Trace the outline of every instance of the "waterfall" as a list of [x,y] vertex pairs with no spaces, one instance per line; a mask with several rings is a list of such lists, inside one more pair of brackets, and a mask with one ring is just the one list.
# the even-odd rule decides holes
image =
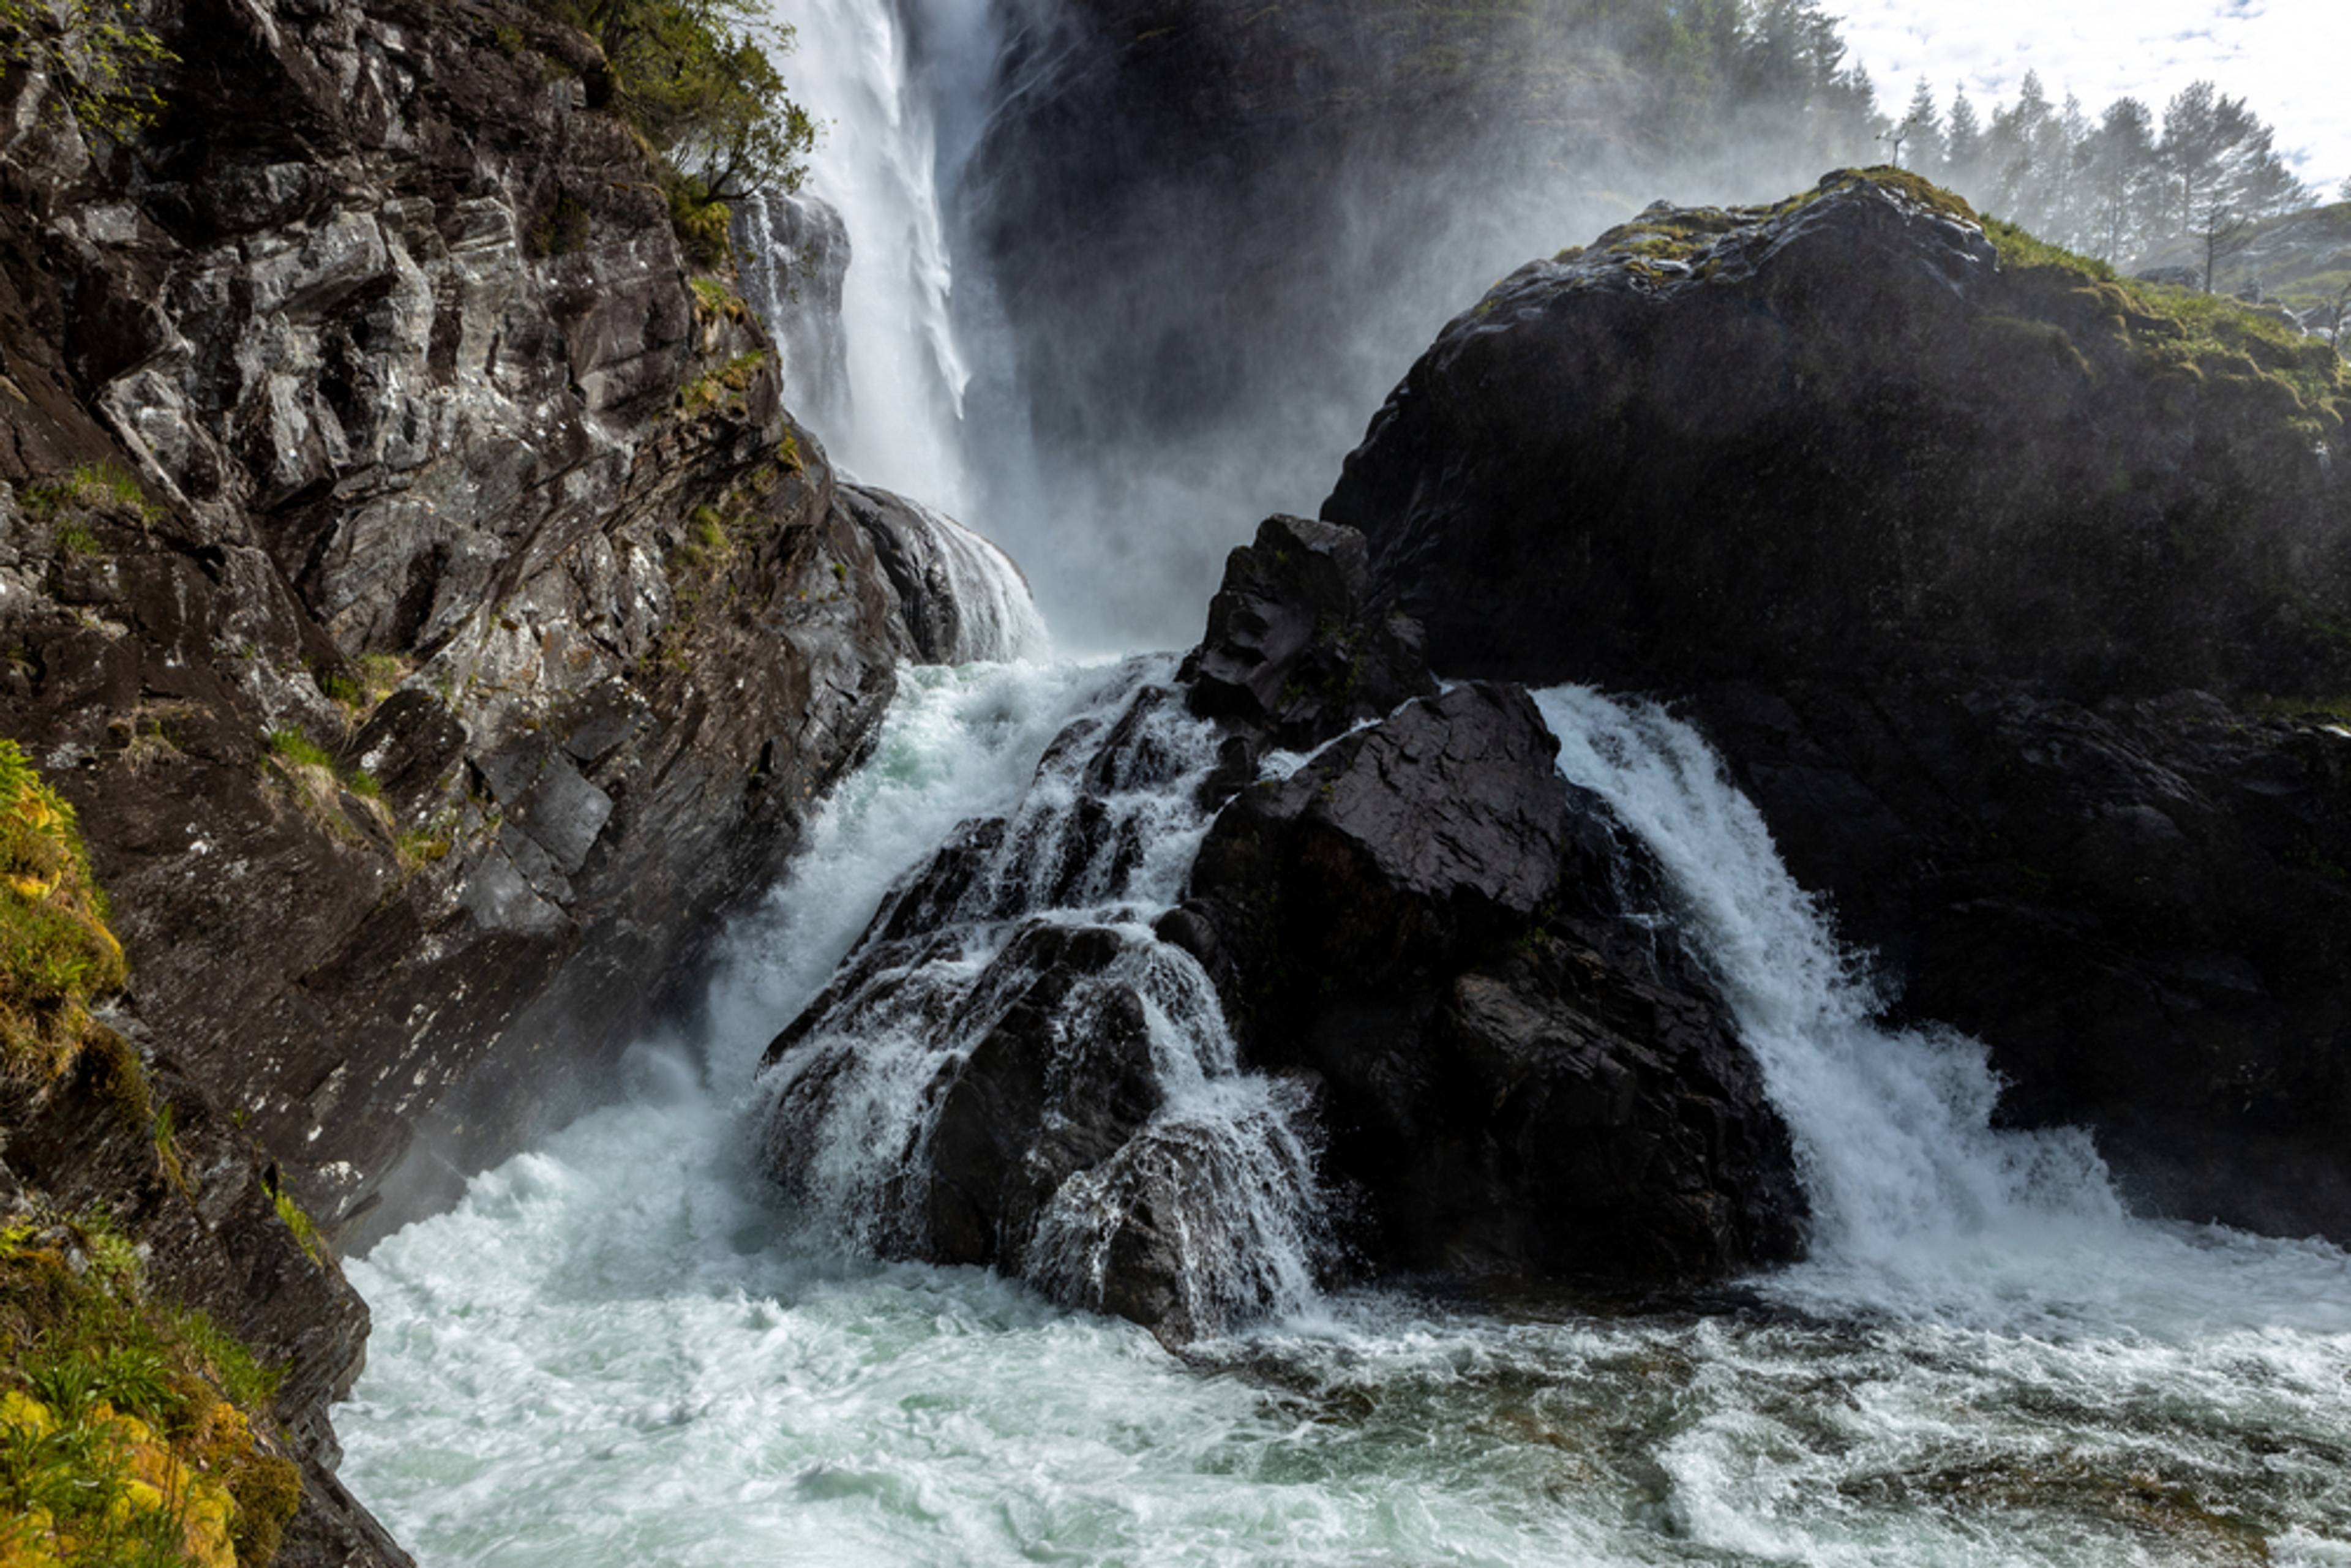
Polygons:
[[[1362,1563],[1937,1564],[2001,1568],[2263,1561],[2316,1568],[2351,1562],[2343,1431],[2351,1372],[2351,1267],[2335,1249],[2124,1220],[2067,1138],[1990,1132],[1980,1051],[1950,1037],[1876,1030],[1868,988],[1699,738],[1658,712],[1566,691],[1540,697],[1569,776],[1599,790],[1662,862],[1676,913],[1710,960],[1804,1150],[1823,1226],[1820,1260],[1754,1282],[1799,1312],[1585,1314],[1539,1295],[1497,1314],[1398,1291],[1345,1296],[1285,1322],[1286,1286],[1234,1262],[1301,1270],[1313,1249],[1293,1228],[1314,1212],[1278,1085],[1228,1071],[1229,1044],[1196,967],[1152,942],[1146,920],[1185,874],[1201,824],[1185,789],[1203,738],[1174,706],[1136,706],[1165,668],[1040,664],[910,668],[873,758],[817,813],[804,856],[734,936],[699,1047],[649,1051],[639,1092],[475,1180],[457,1210],[408,1228],[350,1267],[376,1322],[367,1370],[338,1418],[349,1482],[427,1566],[772,1563]],[[1092,927],[1109,955],[1078,1010],[1138,1016],[1162,1103],[1126,1150],[1061,1183],[1034,1230],[1021,1281],[893,1261],[827,1243],[853,1235],[927,1111],[919,1093],[874,1096],[888,1158],[841,1140],[839,1209],[782,1207],[752,1154],[773,1093],[805,1081],[862,990],[894,1029],[870,1046],[923,1080],[970,1037],[885,1006],[874,908],[907,912],[909,973],[967,1022],[990,1004],[976,977],[1013,946]],[[1117,1217],[1165,1198],[1207,1277],[1277,1310],[1243,1336],[1170,1356],[1129,1325],[1048,1304],[1088,1299]],[[747,1094],[760,1047],[813,1001],[819,1024]],[[941,841],[976,849],[956,891],[925,874]]]
[[[1557,764],[1570,781],[1594,790],[1661,862],[1672,894],[1672,913],[1712,973],[1792,1134],[1814,1215],[1812,1262],[1767,1282],[1773,1292],[1814,1304],[1963,1321],[2056,1324],[2236,1315],[2236,1298],[2256,1276],[2305,1268],[2291,1249],[2233,1233],[2137,1221],[2127,1214],[2088,1134],[2077,1129],[2001,1129],[1992,1124],[2001,1084],[1981,1043],[1944,1027],[1891,1028],[1877,1020],[1884,1002],[1864,959],[1841,946],[1822,903],[1799,886],[1782,862],[1764,821],[1698,731],[1651,703],[1615,701],[1585,688],[1562,687],[1535,695],[1562,747]],[[2314,1320],[2341,1325],[2345,1314],[2330,1308]]]
[[813,197],[760,190],[737,202],[731,227],[743,291],[778,343],[787,402],[799,416],[819,430],[847,429],[853,407],[842,319],[844,283],[852,259],[848,230],[838,211]]
[[938,559],[950,583],[950,598],[957,615],[956,643],[946,662],[1005,661],[1041,655],[1050,644],[1050,635],[1023,575],[1008,555],[991,541],[935,509],[915,505],[932,528]]
[[[1173,906],[1208,822],[1198,791],[1217,758],[1216,727],[1187,714],[1162,660],[1149,660],[1054,740],[1022,800],[1008,816],[966,822],[930,864],[895,887],[830,989],[783,1035],[770,1059],[767,1164],[811,1218],[866,1251],[998,1264],[1069,1304],[1116,1311],[1138,1288],[1167,1291],[1177,1332],[1219,1333],[1255,1314],[1296,1311],[1312,1298],[1323,1232],[1302,1090],[1240,1070],[1214,987],[1192,956],[1155,937],[1149,922]],[[955,1151],[965,1141],[1033,1138],[1005,1179],[1000,1151],[966,1167]],[[1045,1083],[1034,1134],[1022,1132],[1022,1074]],[[1006,1182],[1034,1190],[974,1199],[971,1188]]]
[[[810,216],[783,197],[763,200],[737,224],[747,249],[767,252],[746,269],[758,279],[753,300],[788,350],[788,385],[839,463],[862,479],[959,511],[968,503],[959,435],[969,369],[954,330],[954,268],[941,202],[938,84],[916,68],[906,20],[890,0],[811,0],[776,16],[797,31],[797,47],[785,63],[794,96],[823,129],[810,164],[806,194],[840,216],[851,259],[841,283],[839,318],[846,395],[828,395],[809,367],[791,368],[792,319],[826,303],[803,286],[794,297],[793,258],[809,254]],[[987,0],[936,0],[926,9],[958,22],[961,47],[989,58]]]

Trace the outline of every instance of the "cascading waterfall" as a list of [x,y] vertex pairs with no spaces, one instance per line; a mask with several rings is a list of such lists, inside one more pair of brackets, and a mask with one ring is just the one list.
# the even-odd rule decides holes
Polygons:
[[[777,13],[776,21],[795,27],[798,41],[789,62],[793,92],[825,131],[807,182],[807,193],[840,214],[850,255],[840,294],[841,351],[845,364],[846,391],[819,380],[822,365],[787,354],[787,390],[841,465],[860,478],[961,513],[968,505],[959,433],[969,369],[956,339],[952,305],[954,269],[941,203],[942,176],[935,85],[914,71],[906,21],[890,0],[810,0]],[[745,248],[765,253],[752,266],[756,304],[787,347],[805,333],[790,325],[796,314],[817,307],[792,276],[790,258],[808,253],[811,220],[791,197],[746,208]],[[960,24],[966,47],[987,58],[987,0],[936,0]]]
[[[1242,1072],[1212,984],[1191,956],[1155,936],[1149,923],[1173,906],[1208,821],[1198,790],[1217,759],[1217,729],[1186,712],[1163,661],[1147,661],[1056,737],[1025,797],[1008,817],[967,823],[934,862],[894,889],[831,988],[789,1032],[769,1080],[774,1104],[765,1140],[768,1165],[807,1209],[871,1251],[953,1256],[971,1246],[961,1198],[935,1192],[942,1120],[954,1114],[956,1089],[1017,1009],[1050,1009],[1048,1075],[1072,1086],[1045,1116],[1116,1145],[1050,1172],[1034,1211],[982,1216],[991,1254],[1060,1301],[1097,1309],[1116,1304],[1112,1252],[1149,1225],[1186,1326],[1214,1333],[1253,1316],[1301,1310],[1311,1300],[1322,1233],[1303,1097],[1296,1086]],[[1100,1060],[1122,1032],[1122,1015],[1140,1022],[1147,1061],[1126,1090],[1157,1101],[1140,1125],[1088,1126],[1122,1091],[1119,1063]],[[1072,959],[1071,936],[1092,937],[1095,956]],[[983,1113],[1001,1134],[1006,1107],[991,1099]],[[1057,967],[1073,972],[1067,988],[1044,988]],[[1026,1160],[1032,1171],[1052,1156],[1039,1147]]]
[[1572,686],[1539,694],[1538,706],[1562,745],[1559,766],[1571,781],[1596,790],[1663,862],[1680,900],[1679,915],[1715,974],[1798,1144],[1800,1168],[1815,1209],[1814,1250],[1848,1261],[1894,1268],[1924,1249],[1938,1254],[2029,1218],[2113,1227],[2124,1215],[2089,1138],[2077,1131],[1996,1131],[1990,1123],[2000,1087],[1980,1043],[1946,1030],[1889,1030],[1874,1020],[1885,1003],[1869,975],[1836,940],[1818,904],[1785,871],[1759,811],[1726,778],[1721,764],[1697,731],[1653,706],[1625,704]]
[[[1719,981],[1797,1145],[1800,1170],[1815,1209],[1812,1262],[1772,1281],[1775,1292],[1820,1304],[2038,1327],[2100,1321],[2149,1327],[2158,1319],[2235,1314],[2232,1300],[2254,1276],[2301,1277],[2322,1294],[2351,1285],[2343,1255],[2320,1247],[2318,1273],[2304,1276],[2302,1250],[2221,1230],[2149,1224],[2128,1217],[2088,1135],[2075,1129],[2011,1130],[1991,1124],[2000,1085],[1980,1043],[1945,1028],[1890,1029],[1876,1020],[1884,1001],[1863,964],[1839,945],[1818,900],[1802,890],[1781,862],[1762,818],[1697,731],[1657,707],[1568,686],[1537,694],[1538,707],[1562,744],[1558,765],[1569,780],[1596,791],[1659,860],[1676,896],[1675,914]],[[2329,1305],[2296,1304],[2290,1321],[2351,1332],[2351,1296]]]
[[1050,636],[1022,573],[1008,554],[993,542],[938,510],[911,500],[908,504],[929,525],[935,553],[944,570],[957,623],[956,645],[946,662],[998,661],[1042,656],[1050,645]]

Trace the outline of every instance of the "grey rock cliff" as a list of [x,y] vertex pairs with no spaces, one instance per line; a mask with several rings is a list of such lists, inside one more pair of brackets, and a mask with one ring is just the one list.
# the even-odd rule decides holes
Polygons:
[[190,1092],[257,1137],[288,1189],[347,1247],[449,1198],[460,1180],[597,1095],[622,1049],[692,989],[718,923],[777,876],[821,792],[866,752],[919,618],[951,614],[893,587],[812,437],[781,406],[772,346],[726,277],[691,278],[641,144],[599,104],[611,89],[586,38],[521,5],[368,0],[164,0],[149,17],[173,52],[160,122],[122,146],[85,142],[37,71],[0,83],[0,723],[76,805],[132,964],[127,1019],[177,1063]]

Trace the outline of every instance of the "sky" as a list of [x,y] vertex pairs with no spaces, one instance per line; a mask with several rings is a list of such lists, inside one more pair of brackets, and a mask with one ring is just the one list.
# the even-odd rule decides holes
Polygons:
[[2351,170],[2351,0],[1829,0],[1823,11],[1841,16],[1852,59],[1869,69],[1882,110],[1899,114],[1921,74],[1932,84],[1937,103],[1947,106],[1955,89],[1963,87],[1987,121],[1991,101],[2011,101],[2027,70],[2037,70],[2053,103],[2072,91],[2093,117],[2117,96],[2137,96],[2158,117],[2170,96],[2199,78],[2209,78],[2277,129],[2277,145],[2297,174],[2328,199]]

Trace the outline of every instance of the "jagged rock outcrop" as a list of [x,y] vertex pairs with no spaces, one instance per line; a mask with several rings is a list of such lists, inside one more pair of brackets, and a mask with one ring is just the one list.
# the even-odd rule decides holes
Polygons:
[[1830,894],[1844,936],[1874,949],[1910,1014],[1958,1023],[1988,1041],[2020,1122],[2087,1124],[2132,1196],[2162,1213],[2351,1237],[2351,1099],[2344,1039],[2351,889],[2338,845],[2350,808],[2332,721],[2317,713],[2351,674],[2351,466],[2341,462],[2351,382],[2327,349],[2265,320],[2117,283],[2008,231],[1991,236],[1957,201],[1896,172],[1842,173],[1775,209],[1654,209],[1585,250],[1526,267],[1448,326],[1381,411],[1323,511],[1369,536],[1378,590],[1422,622],[1439,673],[1625,685],[1685,703],[1763,809],[1799,880]]
[[924,654],[910,624],[952,615],[893,588],[812,438],[780,408],[770,345],[725,278],[690,279],[643,151],[601,103],[610,86],[586,39],[524,5],[188,0],[158,7],[152,22],[175,53],[158,126],[100,157],[44,107],[38,73],[13,78],[0,216],[0,728],[26,743],[78,807],[134,964],[132,1004],[214,1094],[246,1113],[301,1197],[350,1242],[381,1231],[570,1107],[693,974],[716,921],[778,873],[814,799],[861,756],[891,695],[895,657]]
[[1358,531],[1302,518],[1277,516],[1262,523],[1253,543],[1229,555],[1223,582],[1210,604],[1203,641],[1186,661],[1187,703],[1200,716],[1220,720],[1250,747],[1311,748],[1355,723],[1383,716],[1406,699],[1436,689],[1421,653],[1419,627],[1406,617],[1382,613],[1373,601],[1367,547]]
[[1805,1208],[1786,1132],[1712,985],[1655,914],[1656,872],[1620,835],[1598,799],[1567,785],[1554,765],[1557,745],[1522,689],[1473,684],[1408,704],[1380,724],[1334,743],[1290,777],[1243,789],[1215,822],[1194,867],[1186,903],[1162,928],[1196,951],[1217,977],[1249,1060],[1265,1069],[1311,1072],[1323,1087],[1328,1131],[1325,1179],[1358,1197],[1356,1246],[1373,1267],[1656,1283],[1708,1279],[1800,1253]]
[[1041,653],[1049,638],[1020,570],[998,546],[930,507],[875,487],[843,484],[839,489],[838,504],[865,534],[894,598],[892,626],[904,634],[898,639],[902,654],[916,663],[951,664],[1008,659]]
[[1068,725],[1047,749],[1031,789],[1008,815],[971,821],[889,896],[830,985],[772,1043],[762,1066],[770,1095],[762,1145],[768,1170],[810,1218],[883,1254],[996,1268],[1070,1305],[1126,1316],[1173,1343],[1228,1329],[1310,1285],[1320,1227],[1310,1151],[1296,1127],[1303,1087],[1239,1078],[1215,990],[1196,963],[1145,924],[1173,902],[1177,854],[1202,823],[1204,786],[1217,761],[1215,732],[1192,716],[1154,660],[1113,674],[1094,709]]

